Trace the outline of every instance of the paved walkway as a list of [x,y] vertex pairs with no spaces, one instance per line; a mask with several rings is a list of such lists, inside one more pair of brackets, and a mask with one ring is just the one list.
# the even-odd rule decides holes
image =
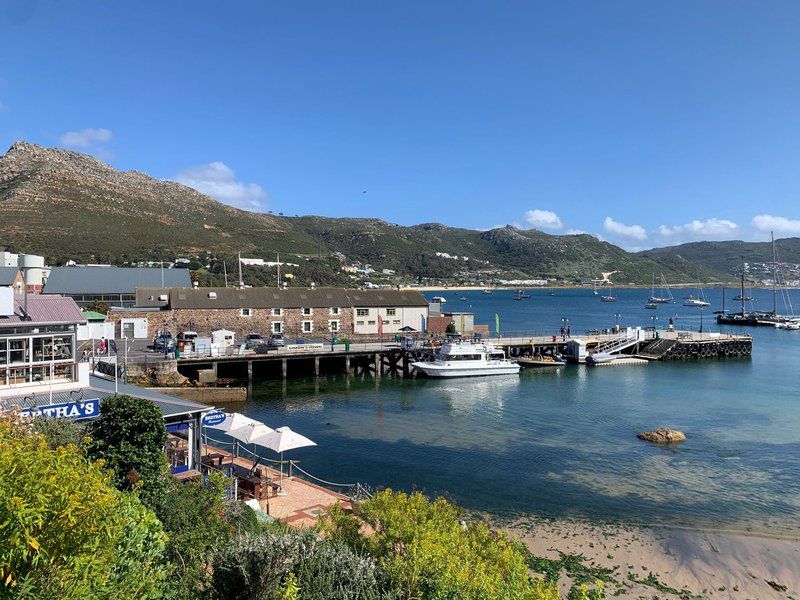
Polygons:
[[[294,527],[301,528],[314,526],[321,515],[324,515],[330,506],[339,503],[346,509],[352,509],[352,505],[348,497],[294,476],[289,478],[285,473],[281,484],[286,495],[279,495],[274,488],[267,486],[268,492],[267,497],[259,501],[263,512]],[[229,452],[210,445],[203,445],[202,450],[203,457],[210,453],[223,456],[222,463],[219,468],[224,469],[226,465],[233,464],[251,470],[254,465],[252,461],[242,457],[235,457]],[[280,483],[280,470],[270,467],[266,467],[266,480],[275,484]]]

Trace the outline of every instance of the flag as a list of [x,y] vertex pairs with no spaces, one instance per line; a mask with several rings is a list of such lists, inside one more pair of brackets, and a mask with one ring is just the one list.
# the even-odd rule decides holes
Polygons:
[[382,337],[383,333],[383,320],[378,310],[377,320],[378,322],[378,335]]
[[495,313],[496,335],[500,335],[500,318],[498,313]]

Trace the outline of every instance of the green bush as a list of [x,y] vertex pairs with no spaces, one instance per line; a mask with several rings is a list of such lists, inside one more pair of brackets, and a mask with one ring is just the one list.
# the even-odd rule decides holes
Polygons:
[[216,549],[224,546],[235,532],[235,528],[227,521],[223,493],[228,480],[220,474],[212,473],[209,479],[201,481],[180,482],[169,476],[165,476],[163,497],[156,507],[156,512],[168,537],[165,553],[169,568],[168,595],[179,598],[197,598],[209,589],[210,581],[209,568]]
[[297,586],[293,596],[300,600],[371,600],[384,597],[378,584],[376,565],[372,559],[359,556],[342,544],[318,538],[313,532],[291,532],[282,533],[267,532],[256,536],[246,535],[232,541],[218,552],[215,559],[213,581],[214,597],[223,600],[245,598],[252,600],[268,600],[283,597],[288,587]]
[[90,458],[104,460],[107,467],[113,471],[114,482],[118,489],[126,491],[136,488],[140,490],[140,497],[149,507],[155,507],[163,495],[163,474],[166,464],[164,449],[167,436],[161,412],[153,403],[145,399],[122,395],[106,398],[101,405],[99,417],[92,422],[88,430],[92,440],[88,449]]
[[163,567],[164,534],[156,518],[135,496],[119,492],[113,485],[109,474],[100,462],[89,462],[80,448],[70,445],[50,449],[44,437],[17,423],[4,421],[0,423],[0,597],[32,599],[58,598],[64,600],[91,598],[96,599],[118,599],[161,598],[160,587],[165,575]]
[[[393,589],[403,598],[484,600],[495,599],[545,600],[560,598],[554,585],[529,577],[523,549],[504,535],[491,530],[482,523],[466,523],[460,520],[460,509],[442,498],[431,501],[418,492],[410,495],[387,490],[358,505],[358,517],[334,508],[323,528],[331,537],[374,557]],[[365,537],[360,532],[364,522],[375,532]]]
[[50,448],[54,448],[71,444],[79,447],[83,445],[87,434],[86,426],[72,419],[60,418],[55,418],[37,417],[32,422],[32,428],[33,432],[44,436]]

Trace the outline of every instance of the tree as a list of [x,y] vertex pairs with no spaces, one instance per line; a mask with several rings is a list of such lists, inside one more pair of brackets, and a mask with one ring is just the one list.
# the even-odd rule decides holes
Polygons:
[[454,322],[451,321],[446,327],[445,332],[447,334],[456,334],[457,332],[456,326]]
[[158,520],[134,495],[122,493],[113,487],[110,476],[101,463],[89,461],[79,447],[69,444],[51,449],[43,436],[31,432],[29,427],[7,419],[0,422],[0,596],[26,599],[47,598],[72,599],[95,598],[135,599],[161,597],[160,586],[164,578],[163,562],[164,536]]
[[59,418],[37,417],[32,422],[32,432],[42,435],[51,448],[72,444],[76,446],[82,446],[86,441],[87,432],[84,425],[72,419],[64,418]]
[[88,449],[89,456],[94,459],[103,459],[107,467],[113,471],[113,480],[118,489],[127,491],[137,487],[140,491],[140,496],[147,506],[155,507],[163,495],[164,479],[162,475],[166,466],[164,451],[167,436],[161,412],[153,403],[145,399],[123,395],[106,398],[101,405],[99,417],[90,424],[89,433],[92,439]]
[[102,314],[107,315],[110,310],[110,306],[108,303],[101,301],[93,301],[85,305],[85,310],[97,312]]
[[[496,598],[528,600],[546,600],[560,598],[553,584],[529,578],[525,553],[519,544],[477,522],[469,523],[461,521],[461,509],[441,498],[430,501],[420,493],[408,494],[387,490],[358,505],[358,517],[335,507],[324,527],[330,536],[374,557],[393,589],[397,590],[402,598],[458,598],[466,600]],[[361,533],[364,522],[375,532],[372,536],[365,536]]]

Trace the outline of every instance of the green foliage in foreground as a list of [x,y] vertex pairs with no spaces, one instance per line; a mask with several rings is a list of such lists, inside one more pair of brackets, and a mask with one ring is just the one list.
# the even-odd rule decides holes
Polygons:
[[[408,494],[387,490],[358,505],[358,516],[348,514],[337,508],[333,509],[324,529],[332,539],[341,541],[357,551],[365,553],[375,559],[392,588],[403,598],[484,600],[501,599],[549,600],[560,598],[554,584],[530,578],[525,560],[527,553],[520,544],[478,522],[466,523],[460,520],[460,509],[441,498],[431,501],[420,493]],[[374,531],[373,535],[362,535],[364,524]]]
[[0,596],[19,599],[57,598],[65,600],[91,598],[143,599],[160,597],[158,589],[165,575],[161,565],[164,537],[158,520],[134,495],[122,493],[115,489],[102,463],[88,461],[79,447],[68,445],[51,448],[43,436],[32,433],[22,424],[3,420],[0,424]]
[[[379,586],[377,566],[372,559],[360,556],[341,543],[320,538],[312,532],[289,531],[281,533],[266,532],[259,535],[246,535],[232,541],[218,552],[214,563],[213,588],[215,597],[221,599],[246,598],[256,600],[270,600],[289,596],[301,600],[375,600],[386,597]],[[288,589],[294,589],[292,595],[286,593]]]
[[91,423],[89,430],[92,440],[89,446],[89,456],[94,459],[103,459],[107,467],[113,471],[115,484],[119,490],[127,491],[137,488],[144,503],[153,508],[163,496],[164,473],[165,465],[164,448],[167,436],[161,412],[153,403],[145,399],[123,395],[106,398],[100,407],[100,416]]

